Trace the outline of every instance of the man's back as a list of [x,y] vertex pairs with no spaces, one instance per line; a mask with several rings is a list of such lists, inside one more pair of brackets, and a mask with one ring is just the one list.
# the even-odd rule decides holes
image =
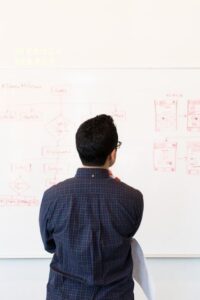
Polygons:
[[47,299],[66,300],[64,299],[83,300],[97,299],[100,300],[117,300],[123,297],[127,300],[134,299],[133,293],[132,266],[130,239],[136,232],[141,221],[143,209],[143,201],[142,194],[138,191],[129,186],[110,177],[107,169],[95,168],[79,168],[75,177],[62,182],[48,190],[44,195],[41,206],[40,215],[40,225],[42,237],[46,250],[54,254],[51,264],[51,268],[48,285]]

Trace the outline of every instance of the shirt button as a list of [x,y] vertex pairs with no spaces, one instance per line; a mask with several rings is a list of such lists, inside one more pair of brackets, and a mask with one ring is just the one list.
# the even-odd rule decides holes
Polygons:
[[92,174],[92,178],[96,177],[94,176],[96,175]]

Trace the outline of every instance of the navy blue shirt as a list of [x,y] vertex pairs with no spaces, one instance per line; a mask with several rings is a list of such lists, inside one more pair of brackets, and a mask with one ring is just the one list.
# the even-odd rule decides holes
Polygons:
[[143,211],[143,198],[141,192],[126,184],[110,177],[108,169],[92,168],[79,168],[76,173],[75,177],[68,179],[53,186],[44,193],[40,209],[40,214],[39,218],[41,235],[46,251],[54,254],[50,266],[50,273],[47,288],[47,300],[65,300],[63,299],[81,300],[100,299],[98,300],[112,299],[116,300],[122,297],[127,300],[134,300],[133,291],[132,269],[133,267],[131,252],[130,238],[135,234],[141,222]]

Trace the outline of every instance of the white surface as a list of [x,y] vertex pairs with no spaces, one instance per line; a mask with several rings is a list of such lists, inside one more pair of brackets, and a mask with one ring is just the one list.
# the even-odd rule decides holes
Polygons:
[[[72,152],[73,131],[79,123],[89,116],[100,112],[112,113],[119,128],[119,132],[123,145],[119,152],[118,164],[114,170],[117,176],[138,188],[143,192],[145,200],[144,220],[138,237],[142,244],[145,254],[157,256],[200,256],[199,225],[198,217],[199,205],[198,197],[199,165],[199,131],[188,131],[187,113],[188,101],[199,100],[199,86],[200,48],[199,33],[200,21],[199,14],[200,2],[196,0],[187,1],[171,0],[166,2],[157,0],[147,1],[131,0],[123,1],[117,0],[87,1],[77,0],[71,1],[59,0],[29,1],[21,0],[13,2],[8,0],[0,7],[0,32],[2,41],[0,51],[0,122],[1,156],[0,218],[1,238],[0,257],[34,257],[45,256],[38,233],[38,214],[39,204],[44,188],[52,184],[60,178],[74,175],[74,168],[79,165],[78,158]],[[155,112],[154,101],[164,100],[178,102],[177,119],[177,130],[173,129],[175,112],[165,105],[164,114],[170,118],[169,127],[159,125],[161,130],[155,132]],[[161,171],[153,172],[153,144],[156,148],[156,165],[160,165],[160,169],[166,169],[162,158],[172,159],[177,145],[176,171],[170,173]],[[161,107],[159,118],[161,122],[163,112]],[[72,68],[78,70],[73,72],[65,69]],[[80,72],[80,68],[91,70]],[[59,169],[54,166],[60,164]]]
[[118,153],[118,160],[112,171],[123,181],[141,190],[144,196],[145,206],[143,222],[137,237],[146,255],[174,255],[191,256],[200,255],[200,240],[196,238],[200,233],[199,213],[200,145],[200,102],[196,101],[200,94],[200,71],[188,70],[48,70],[23,70],[14,72],[3,70],[0,74],[0,102],[0,134],[2,142],[1,147],[1,162],[2,182],[0,190],[0,228],[1,240],[0,257],[41,257],[46,255],[41,244],[38,226],[38,215],[40,202],[43,192],[46,188],[59,181],[74,175],[80,163],[75,147],[74,138],[76,130],[83,120],[101,113],[111,114],[117,124],[119,139],[124,143]]

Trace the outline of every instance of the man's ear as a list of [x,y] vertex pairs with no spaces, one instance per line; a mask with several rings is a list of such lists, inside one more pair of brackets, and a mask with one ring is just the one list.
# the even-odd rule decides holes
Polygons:
[[117,150],[116,149],[112,149],[114,150],[110,153],[110,162],[112,166],[114,163],[115,163]]
[[116,155],[117,151],[115,147],[111,153],[112,160],[113,158],[115,160],[116,159]]

